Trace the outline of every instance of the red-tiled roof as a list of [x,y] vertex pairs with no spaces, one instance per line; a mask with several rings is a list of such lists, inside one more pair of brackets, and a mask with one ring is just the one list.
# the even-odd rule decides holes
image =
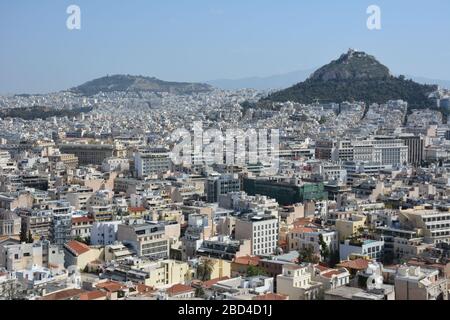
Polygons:
[[79,300],[93,300],[102,299],[107,297],[107,293],[99,290],[95,290],[97,291],[85,292],[79,295]]
[[166,290],[166,293],[170,296],[175,296],[181,294],[191,292],[196,290],[190,286],[189,286],[182,284],[176,284]]
[[300,218],[296,220],[293,223],[294,227],[303,226],[304,226],[311,223],[312,222],[312,218]]
[[106,282],[100,283],[96,285],[96,288],[107,291],[108,292],[116,292],[121,290],[124,286],[118,282],[112,281],[108,281]]
[[87,217],[74,217],[76,218],[72,218],[72,224],[89,223],[91,223],[95,221],[91,218]]
[[271,301],[284,300],[288,300],[288,296],[280,294],[272,293],[267,293],[269,294],[260,295],[255,297],[253,300],[260,300]]
[[318,264],[317,265],[313,266],[321,272],[328,271],[328,270],[332,270],[331,268]]
[[237,257],[234,259],[234,263],[238,264],[247,265],[258,266],[261,258],[256,256],[250,256],[246,255],[248,256]]
[[309,233],[314,232],[314,229],[307,227],[301,226],[297,226],[299,227],[294,227],[291,232],[302,233]]
[[368,260],[363,259],[359,258],[361,259],[350,260],[342,262],[337,266],[342,267],[349,269],[359,270],[363,270],[367,269],[368,266],[370,261]]
[[77,256],[78,256],[89,251],[91,249],[85,244],[74,240],[69,242],[64,246],[67,248],[71,251]]
[[139,293],[144,293],[155,292],[156,290],[152,287],[142,284],[137,284],[136,289]]
[[341,272],[336,270],[332,270],[332,271],[327,272],[321,275],[327,278],[331,278],[330,279],[335,275],[339,275]]
[[41,298],[41,300],[66,300],[72,298],[74,298],[85,292],[84,290],[76,289],[67,289],[65,290],[64,290],[49,294]]
[[220,281],[231,279],[227,276],[224,277],[216,278],[217,279],[212,279],[208,281],[206,281],[202,283],[202,287],[208,289],[212,287],[212,286]]

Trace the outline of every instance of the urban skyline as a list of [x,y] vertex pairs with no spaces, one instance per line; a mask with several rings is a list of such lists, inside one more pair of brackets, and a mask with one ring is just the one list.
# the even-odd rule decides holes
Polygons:
[[[366,9],[374,3],[370,1],[347,1],[343,4],[332,1],[283,1],[283,5],[277,5],[269,1],[248,1],[244,3],[235,1],[197,1],[190,3],[175,1],[170,3],[138,1],[129,6],[98,1],[45,1],[0,2],[0,37],[5,44],[0,54],[0,93],[46,93],[63,90],[108,74],[140,74],[173,81],[204,82],[223,78],[228,79],[267,76],[314,68],[323,64],[349,48],[371,52],[391,66],[394,73],[450,81],[448,66],[444,63],[449,59],[447,43],[439,41],[450,27],[445,15],[450,5],[445,1],[435,0],[425,3],[421,1],[378,1],[382,16],[382,30],[367,30],[366,23],[368,16]],[[79,31],[66,29],[67,7],[73,4],[80,6],[83,25]],[[421,45],[424,41],[431,43],[440,43],[438,48]]]
[[[421,78],[449,79],[448,2],[433,0],[426,3],[399,1],[294,2],[238,1],[109,2],[97,0],[70,2],[32,1],[0,2],[0,90],[20,90],[21,94],[0,94],[0,305],[9,301],[70,301],[84,305],[79,310],[90,316],[83,301],[106,301],[127,311],[146,311],[140,307],[124,308],[118,302],[145,301],[145,307],[179,317],[216,318],[233,316],[271,318],[302,304],[314,311],[313,302],[352,301],[351,311],[360,301],[449,301],[450,291],[450,82]],[[282,75],[257,78],[224,79],[272,73]],[[39,314],[40,308],[28,308]]]

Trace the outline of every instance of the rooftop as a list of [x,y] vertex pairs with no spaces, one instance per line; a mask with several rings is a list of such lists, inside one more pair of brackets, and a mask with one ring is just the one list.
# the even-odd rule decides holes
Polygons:
[[82,254],[87,252],[90,251],[90,247],[83,243],[79,242],[75,240],[73,240],[65,244],[65,248],[69,249],[74,255],[79,256]]

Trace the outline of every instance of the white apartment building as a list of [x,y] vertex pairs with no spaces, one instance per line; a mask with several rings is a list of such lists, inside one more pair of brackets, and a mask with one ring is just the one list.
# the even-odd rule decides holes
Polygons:
[[382,258],[384,247],[384,241],[370,240],[355,240],[353,241],[349,240],[345,240],[343,244],[342,242],[339,247],[340,256],[340,260],[347,260],[353,255],[366,256],[370,258],[370,259],[374,259],[378,260]]
[[169,255],[169,240],[165,231],[165,226],[161,224],[143,223],[139,224],[119,224],[117,236],[117,240],[120,241],[126,245],[130,245],[139,257],[147,257],[151,259],[167,259]]
[[321,250],[320,239],[320,235],[322,235],[323,240],[326,244],[330,253],[335,252],[339,250],[339,242],[338,235],[337,231],[331,230],[314,230],[312,229],[308,231],[309,228],[301,228],[299,229],[294,229],[288,233],[287,241],[288,241],[289,250],[299,250],[304,249],[309,247],[314,249],[314,253],[319,254]]
[[279,223],[278,219],[272,215],[251,213],[245,216],[241,217],[236,220],[235,237],[238,240],[243,240],[247,239],[251,240],[251,255],[267,255],[274,254],[278,246],[279,227]]
[[117,239],[118,226],[122,223],[119,221],[111,221],[109,222],[95,222],[92,227],[90,240],[92,245],[109,245],[114,244]]
[[122,171],[128,171],[130,168],[130,163],[129,159],[123,158],[114,157],[110,157],[110,158],[105,159],[102,164],[102,170],[103,172]]
[[353,149],[354,155],[353,160],[357,162],[362,162],[377,163],[383,165],[403,165],[404,163],[408,163],[408,148],[401,139],[394,139],[387,137],[378,137],[374,139],[358,141],[353,141]]
[[151,150],[147,151],[142,151],[135,154],[135,169],[138,177],[141,178],[156,174],[163,173],[170,171],[172,166],[172,163],[170,159],[169,152],[162,150]]

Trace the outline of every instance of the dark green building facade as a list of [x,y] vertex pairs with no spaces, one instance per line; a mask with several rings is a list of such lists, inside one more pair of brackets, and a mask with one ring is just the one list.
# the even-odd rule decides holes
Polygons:
[[320,200],[328,200],[328,195],[324,188],[323,183],[315,183],[300,185],[302,186],[297,185],[268,180],[246,178],[243,182],[243,188],[246,193],[253,196],[256,195],[264,195],[274,199],[281,205],[291,205],[297,203],[302,203],[313,200],[317,201]]

